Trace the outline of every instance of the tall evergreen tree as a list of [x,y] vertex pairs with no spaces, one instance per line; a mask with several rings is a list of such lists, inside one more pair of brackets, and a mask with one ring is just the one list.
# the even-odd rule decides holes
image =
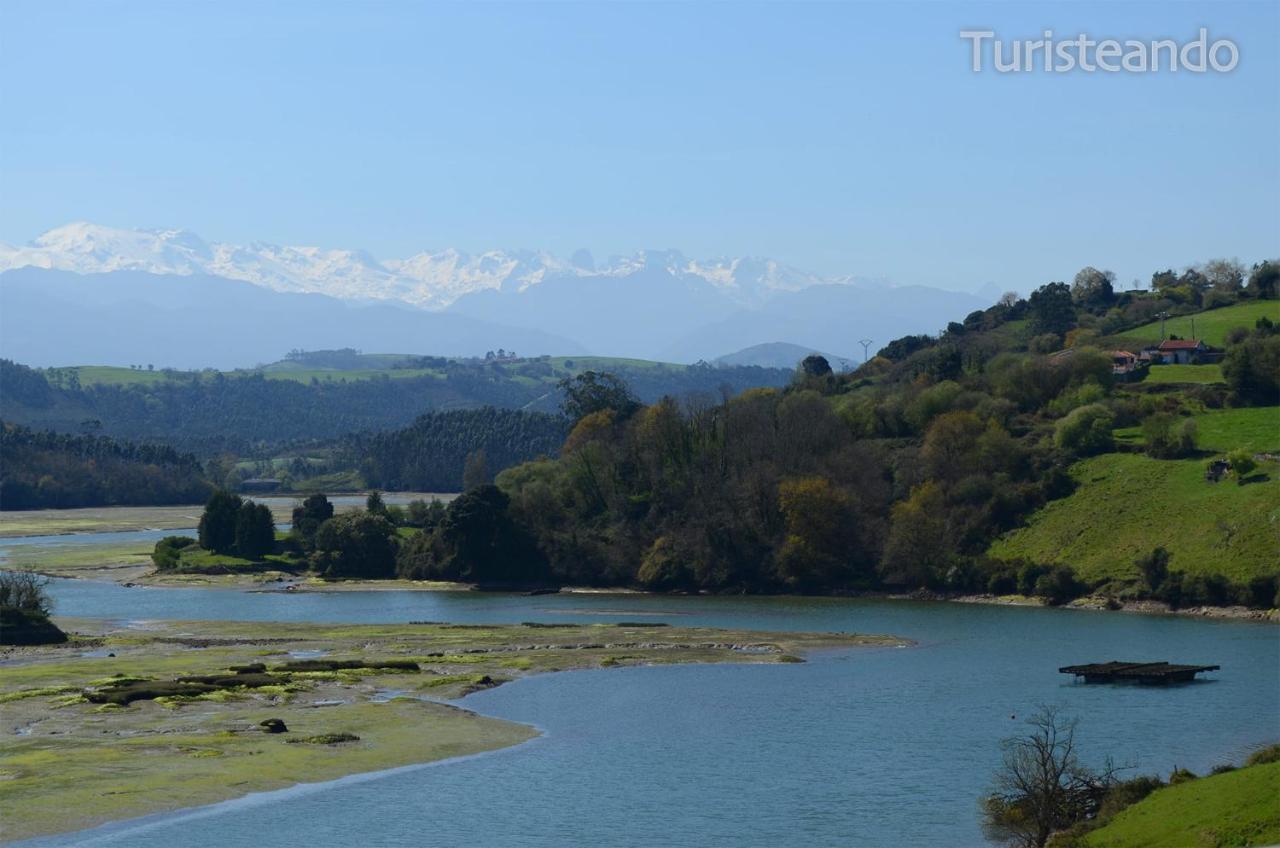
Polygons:
[[239,513],[243,500],[237,495],[220,489],[214,492],[207,502],[198,526],[198,537],[200,546],[208,550],[220,553],[232,551],[236,544],[236,532]]
[[269,507],[249,501],[244,501],[237,513],[235,529],[235,550],[241,557],[257,559],[272,551],[275,543],[275,531],[272,514]]
[[305,549],[310,549],[314,541],[315,535],[321,524],[334,516],[334,508],[332,504],[322,492],[307,497],[300,506],[294,508],[292,515],[293,532]]

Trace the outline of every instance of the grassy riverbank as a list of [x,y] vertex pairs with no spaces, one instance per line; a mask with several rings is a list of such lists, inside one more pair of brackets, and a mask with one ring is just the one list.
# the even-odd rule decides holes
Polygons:
[[1280,762],[1252,766],[1159,789],[1143,800],[1119,813],[1105,826],[1090,833],[1077,843],[1082,848],[1160,848],[1164,846],[1201,846],[1221,848],[1280,844]]
[[[135,622],[127,625],[88,619],[58,619],[59,625],[78,636],[67,646],[9,649],[1,656],[0,837],[6,840],[88,827],[101,822],[214,802],[258,791],[501,748],[536,736],[530,727],[480,716],[455,706],[421,700],[455,698],[523,676],[557,670],[663,663],[718,662],[772,663],[794,661],[808,649],[903,643],[895,638],[836,634],[790,634],[634,625],[495,626],[431,624],[363,625],[213,622]],[[264,663],[269,682],[131,702],[127,707],[90,702],[133,680],[156,695],[185,675],[227,675],[230,667]],[[419,670],[365,667],[330,670],[281,670],[300,655],[331,660],[414,662]],[[281,718],[290,732],[270,735],[258,723]]]

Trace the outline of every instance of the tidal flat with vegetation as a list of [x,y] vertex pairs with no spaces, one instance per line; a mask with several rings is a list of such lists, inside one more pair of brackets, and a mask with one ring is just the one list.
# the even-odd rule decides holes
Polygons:
[[347,625],[172,621],[118,622],[90,619],[58,619],[73,638],[63,645],[6,649],[0,657],[4,733],[0,737],[0,839],[9,840],[78,829],[108,821],[215,802],[255,792],[503,748],[533,738],[539,731],[526,725],[484,717],[448,702],[525,676],[552,671],[672,663],[787,663],[814,649],[906,644],[889,636],[781,633],[677,627],[641,623],[486,626],[446,624]]
[[[0,539],[17,539],[22,537],[101,533],[139,532],[153,530],[176,530],[194,528],[204,508],[202,503],[172,506],[109,506],[63,509],[56,508],[13,511],[0,514]],[[270,506],[275,523],[288,522],[299,495],[257,497],[256,501]],[[384,495],[387,504],[401,505],[417,499],[449,501],[453,494],[421,492],[397,492]],[[337,495],[332,498],[337,514],[352,511],[364,506],[365,494]]]

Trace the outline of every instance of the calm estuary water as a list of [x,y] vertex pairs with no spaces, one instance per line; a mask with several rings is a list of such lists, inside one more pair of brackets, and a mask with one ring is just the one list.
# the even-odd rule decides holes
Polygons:
[[[60,614],[134,620],[152,618],[379,622],[421,620],[476,622],[652,620],[675,624],[895,634],[917,640],[916,648],[833,651],[802,665],[661,667],[563,673],[528,679],[470,696],[462,703],[479,712],[539,726],[546,735],[526,745],[476,758],[264,794],[185,813],[156,817],[22,845],[217,848],[344,845],[397,846],[982,846],[976,803],[999,759],[999,739],[1022,730],[1022,720],[1041,703],[1055,703],[1078,717],[1086,762],[1108,755],[1137,765],[1136,773],[1168,773],[1175,765],[1203,772],[1218,762],[1238,761],[1257,745],[1280,738],[1280,631],[1269,625],[1110,613],[871,600],[560,595],[535,597],[470,593],[382,592],[299,594],[124,587],[61,579],[52,583]],[[1056,672],[1063,664],[1116,658],[1216,663],[1223,667],[1209,681],[1177,687],[1085,686]]]

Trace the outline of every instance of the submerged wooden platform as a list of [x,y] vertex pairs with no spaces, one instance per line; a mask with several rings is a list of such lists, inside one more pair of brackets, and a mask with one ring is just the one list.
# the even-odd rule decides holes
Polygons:
[[1085,683],[1132,682],[1151,684],[1159,684],[1192,681],[1198,673],[1219,670],[1219,665],[1182,665],[1165,662],[1150,662],[1142,663],[1114,661],[1104,663],[1097,663],[1067,666],[1059,668],[1059,673],[1070,674],[1084,678]]

